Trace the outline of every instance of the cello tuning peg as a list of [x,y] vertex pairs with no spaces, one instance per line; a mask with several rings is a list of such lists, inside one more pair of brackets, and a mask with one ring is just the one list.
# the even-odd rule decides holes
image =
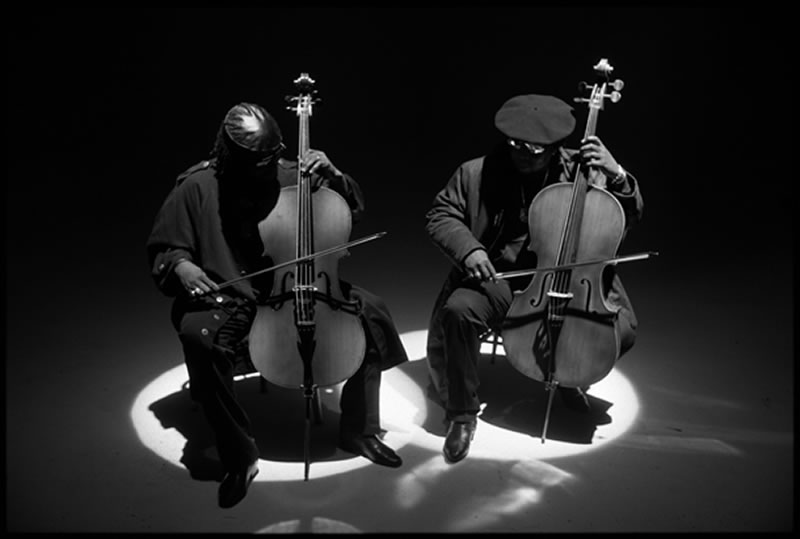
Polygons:
[[611,83],[611,85],[614,89],[618,91],[623,89],[624,85],[624,83],[621,79],[617,79]]
[[584,81],[580,81],[578,85],[578,91],[581,93],[589,91],[591,87],[591,85],[590,85]]
[[572,99],[574,100],[573,101],[577,103],[583,102],[587,102],[591,101],[587,98],[584,98],[576,97]]
[[613,103],[619,102],[618,101],[622,98],[621,93],[617,91],[613,91],[610,95],[609,97],[612,102]]

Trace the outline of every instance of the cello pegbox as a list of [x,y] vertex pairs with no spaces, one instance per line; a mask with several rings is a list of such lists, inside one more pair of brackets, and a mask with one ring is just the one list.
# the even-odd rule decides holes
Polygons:
[[285,102],[289,104],[285,107],[288,110],[297,110],[298,103],[299,99],[299,97],[295,96],[290,96],[288,95],[284,97]]

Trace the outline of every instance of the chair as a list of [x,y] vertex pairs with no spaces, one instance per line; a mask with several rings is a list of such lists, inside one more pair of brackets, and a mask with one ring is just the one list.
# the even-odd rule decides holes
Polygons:
[[486,343],[491,344],[492,348],[490,363],[494,364],[496,359],[497,351],[498,346],[502,346],[502,341],[503,343],[501,332],[496,328],[490,327],[478,336],[481,344]]

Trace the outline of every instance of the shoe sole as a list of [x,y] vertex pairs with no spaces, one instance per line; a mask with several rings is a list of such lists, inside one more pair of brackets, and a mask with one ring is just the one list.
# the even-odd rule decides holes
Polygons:
[[467,452],[461,457],[457,459],[453,459],[451,458],[443,451],[444,458],[447,463],[450,464],[454,464],[459,462],[465,459],[468,454],[468,452]]
[[254,472],[248,479],[246,483],[244,495],[240,498],[232,503],[228,505],[228,504],[223,505],[218,503],[219,508],[227,509],[231,508],[239,504],[246,496],[250,486],[255,478],[259,473],[260,470],[257,467]]

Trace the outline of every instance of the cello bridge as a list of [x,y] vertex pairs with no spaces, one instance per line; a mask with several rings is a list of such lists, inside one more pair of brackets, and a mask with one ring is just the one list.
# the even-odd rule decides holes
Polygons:
[[547,296],[551,298],[564,300],[571,299],[573,298],[573,294],[569,292],[565,293],[554,291],[553,292],[552,290],[547,292]]
[[295,285],[292,289],[293,292],[299,292],[297,291],[303,292],[308,291],[317,292],[318,290],[317,286],[311,285]]

